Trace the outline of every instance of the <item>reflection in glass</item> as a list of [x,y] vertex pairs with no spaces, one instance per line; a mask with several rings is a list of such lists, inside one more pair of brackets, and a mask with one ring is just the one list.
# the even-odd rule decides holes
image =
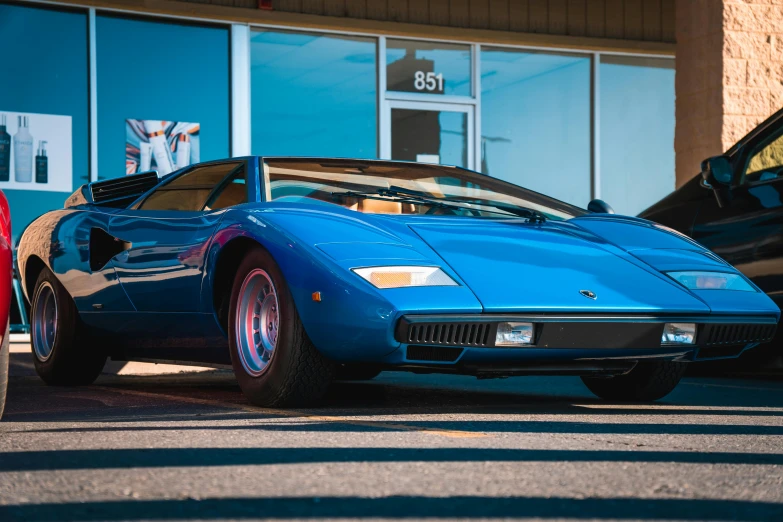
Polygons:
[[372,158],[377,157],[376,110],[376,44],[374,39],[355,37],[260,30],[251,32],[252,153],[262,155],[299,155]]
[[[96,26],[98,105],[98,174],[100,179],[116,178],[126,175],[126,143],[134,141],[126,134],[133,130],[125,125],[127,119],[162,120],[173,122],[188,122],[199,127],[199,161],[206,161],[228,157],[230,129],[229,102],[229,33],[228,28],[121,18],[113,16],[97,16]],[[167,51],[167,45],[174,43],[178,51]],[[154,144],[151,154],[156,154]]]
[[428,94],[439,94],[471,96],[470,72],[471,62],[469,45],[452,44],[435,42],[388,39],[386,55],[387,65],[387,90],[392,91],[410,92]]
[[[86,51],[88,41],[86,12],[66,11],[43,9],[22,5],[0,3],[0,34],[5,45],[0,76],[0,114],[10,118],[8,111],[69,116],[72,145],[73,188],[89,181],[88,96],[88,57]],[[10,204],[14,243],[30,222],[48,210],[60,208],[70,192],[53,192],[37,190],[6,190],[5,194]],[[49,157],[49,181],[53,174],[52,157]],[[35,129],[31,129],[37,150],[38,146]],[[11,158],[5,154],[7,165],[11,168]]]
[[488,174],[583,207],[587,205],[591,195],[590,112],[590,58],[584,55],[518,51],[482,47],[481,57],[482,119],[481,171]]
[[402,109],[391,109],[392,128],[391,137],[392,159],[467,167],[467,113],[461,112]]
[[600,196],[620,214],[636,215],[675,189],[674,131],[675,125],[674,59],[628,57],[601,55],[599,71],[600,135]]

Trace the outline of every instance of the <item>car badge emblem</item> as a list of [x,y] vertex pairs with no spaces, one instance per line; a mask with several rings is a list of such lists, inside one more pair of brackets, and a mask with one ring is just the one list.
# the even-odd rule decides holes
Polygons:
[[583,296],[590,299],[595,300],[598,296],[593,292],[589,290],[580,290],[579,293]]

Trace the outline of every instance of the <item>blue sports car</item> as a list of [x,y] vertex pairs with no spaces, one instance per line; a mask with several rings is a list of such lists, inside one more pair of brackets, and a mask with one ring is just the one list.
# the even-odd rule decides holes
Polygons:
[[31,303],[32,345],[37,372],[46,383],[61,385],[89,384],[99,375],[106,359],[168,361],[232,367],[242,389],[251,402],[269,407],[317,402],[333,379],[370,379],[382,370],[468,374],[483,378],[533,374],[578,374],[593,393],[610,400],[655,400],[668,394],[677,384],[689,360],[734,357],[774,336],[780,309],[741,273],[684,235],[642,219],[590,212],[497,179],[455,167],[386,161],[306,158],[247,157],[197,164],[159,179],[154,171],[85,185],[68,198],[64,209],[46,213],[30,225],[22,236],[17,257],[25,293]]

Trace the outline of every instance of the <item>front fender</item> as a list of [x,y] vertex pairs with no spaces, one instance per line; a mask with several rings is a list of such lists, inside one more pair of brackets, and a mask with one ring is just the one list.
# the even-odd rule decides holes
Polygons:
[[[362,243],[378,243],[380,238],[387,244],[404,243],[400,237],[386,230],[363,226],[356,222],[348,222],[345,228],[336,222],[326,223],[322,216],[291,211],[277,212],[273,209],[235,209],[228,212],[221,223],[208,253],[205,287],[208,291],[202,292],[204,309],[213,310],[214,267],[222,249],[237,237],[252,239],[268,251],[276,261],[285,277],[306,332],[317,348],[332,359],[349,361],[374,360],[397,349],[400,345],[394,338],[393,327],[403,313],[430,312],[476,313],[481,311],[481,305],[466,286],[450,287],[379,290],[349,270],[352,266],[371,264],[393,264],[394,260],[374,259],[370,261],[357,256],[347,256],[334,252],[350,252],[352,248],[320,249],[315,241],[322,239],[328,243],[340,238],[342,244],[351,243],[357,251],[362,251]],[[431,259],[424,252],[428,264],[439,263],[439,258]],[[316,233],[302,239],[302,230]],[[312,299],[315,292],[320,292],[321,302]],[[332,250],[332,255],[327,254],[324,250]]]

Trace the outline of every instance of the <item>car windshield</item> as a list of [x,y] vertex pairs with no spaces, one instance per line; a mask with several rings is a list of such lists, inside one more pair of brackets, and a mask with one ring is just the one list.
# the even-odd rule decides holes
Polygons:
[[289,158],[265,158],[264,165],[266,200],[280,202],[310,200],[339,205],[362,213],[424,215],[446,215],[482,218],[525,217],[535,221],[569,219],[586,213],[586,211],[555,199],[488,176],[456,167],[387,161],[301,159]]

